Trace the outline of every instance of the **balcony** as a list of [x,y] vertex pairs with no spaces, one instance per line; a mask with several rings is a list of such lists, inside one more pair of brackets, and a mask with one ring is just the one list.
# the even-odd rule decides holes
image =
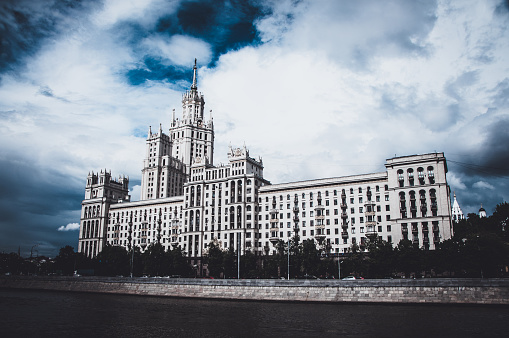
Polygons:
[[407,235],[408,231],[408,228],[402,228],[402,233],[406,233]]
[[314,237],[315,237],[320,244],[321,244],[321,242],[325,239],[326,235],[323,233],[316,233]]
[[348,229],[348,224],[345,223],[341,225],[342,229]]
[[293,219],[294,222],[299,222],[299,216],[294,216]]
[[341,209],[347,209],[347,204],[345,203],[341,203],[340,206]]
[[294,207],[293,210],[294,213],[298,213],[299,211],[299,207]]
[[273,244],[271,245],[277,245],[275,244],[279,241],[279,237],[277,235],[277,231],[272,231],[270,235],[269,241]]
[[348,232],[344,231],[345,232],[341,232],[342,238],[348,238]]
[[349,217],[348,216],[346,212],[342,212],[341,214],[341,218],[345,219]]

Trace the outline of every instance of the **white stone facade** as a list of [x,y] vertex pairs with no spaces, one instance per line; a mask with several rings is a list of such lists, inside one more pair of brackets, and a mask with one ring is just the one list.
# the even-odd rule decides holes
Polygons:
[[298,233],[300,240],[315,239],[318,246],[329,253],[345,253],[355,243],[363,250],[368,236],[377,236],[396,245],[404,237],[420,247],[434,249],[436,243],[452,237],[450,194],[446,179],[447,164],[443,153],[406,156],[387,159],[385,172],[296,182],[273,185],[263,177],[263,161],[251,157],[247,148],[230,148],[228,152],[229,164],[218,166],[213,165],[214,133],[212,119],[204,121],[204,96],[198,93],[196,84],[197,72],[195,63],[191,91],[184,93],[182,119],[176,119],[174,114],[168,134],[164,134],[160,125],[158,133],[148,132],[147,151],[142,172],[141,201],[129,202],[127,177],[112,182],[110,174],[89,175],[82,207],[79,250],[89,256],[96,256],[106,244],[123,246],[130,249],[133,244],[144,249],[151,243],[160,242],[166,249],[179,246],[190,259],[199,260],[206,253],[208,244],[214,239],[222,248],[253,252],[257,255],[269,255],[275,252],[275,244],[280,240],[286,241]]

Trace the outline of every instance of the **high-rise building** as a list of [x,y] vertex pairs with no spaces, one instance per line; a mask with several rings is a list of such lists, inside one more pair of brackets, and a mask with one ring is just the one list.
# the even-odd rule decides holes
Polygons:
[[395,245],[402,239],[408,239],[416,246],[433,249],[438,242],[451,238],[452,232],[450,193],[446,178],[447,166],[443,152],[390,158],[385,162],[386,171],[359,175],[273,184],[264,178],[262,159],[252,157],[246,147],[228,148],[228,164],[217,166],[213,165],[214,131],[212,117],[206,122],[204,117],[205,101],[197,86],[197,68],[195,60],[191,89],[184,94],[182,100],[182,119],[175,118],[174,111],[168,134],[164,133],[161,125],[156,133],[149,129],[147,140],[147,151],[142,172],[141,201],[131,202],[128,193],[128,177],[113,181],[107,172],[89,175],[82,207],[79,251],[89,256],[96,256],[106,244],[128,247],[140,246],[142,250],[156,241],[168,249],[179,246],[194,265],[200,261],[212,240],[223,248],[252,252],[256,255],[272,255],[279,240],[287,241],[297,234],[300,240],[314,239],[321,250],[329,254],[347,252],[352,245],[357,245],[364,251],[367,238],[376,236]]

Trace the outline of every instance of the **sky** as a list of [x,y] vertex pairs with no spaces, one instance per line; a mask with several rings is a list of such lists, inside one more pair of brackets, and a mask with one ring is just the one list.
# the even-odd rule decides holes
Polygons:
[[139,199],[141,175],[148,126],[168,130],[173,108],[181,115],[181,94],[191,86],[194,58],[198,60],[198,88],[205,96],[207,113],[211,109],[215,127],[215,164],[226,163],[228,146],[247,146],[252,157],[263,157],[265,178],[275,183],[385,171],[384,162],[390,157],[444,151],[448,166],[447,180],[465,214],[478,211],[481,203],[490,215],[497,204],[509,199],[509,0],[394,1],[300,0],[194,0],[114,0],[110,1],[34,0],[2,0],[0,10],[0,252],[55,256],[60,248],[69,244],[77,249],[80,214],[87,173],[107,169],[114,176],[129,175],[133,201]]

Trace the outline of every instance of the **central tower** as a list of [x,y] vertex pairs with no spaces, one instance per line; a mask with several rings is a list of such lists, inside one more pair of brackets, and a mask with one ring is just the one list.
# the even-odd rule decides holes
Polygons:
[[172,157],[180,160],[186,166],[186,173],[189,177],[191,165],[199,158],[200,162],[203,160],[212,165],[213,160],[214,133],[212,115],[207,122],[204,117],[204,110],[205,102],[203,94],[198,92],[197,83],[197,67],[195,58],[195,63],[193,69],[193,81],[190,90],[185,92],[182,99],[182,119],[175,118],[175,111],[173,111],[170,132],[170,136],[173,141],[172,153]]

